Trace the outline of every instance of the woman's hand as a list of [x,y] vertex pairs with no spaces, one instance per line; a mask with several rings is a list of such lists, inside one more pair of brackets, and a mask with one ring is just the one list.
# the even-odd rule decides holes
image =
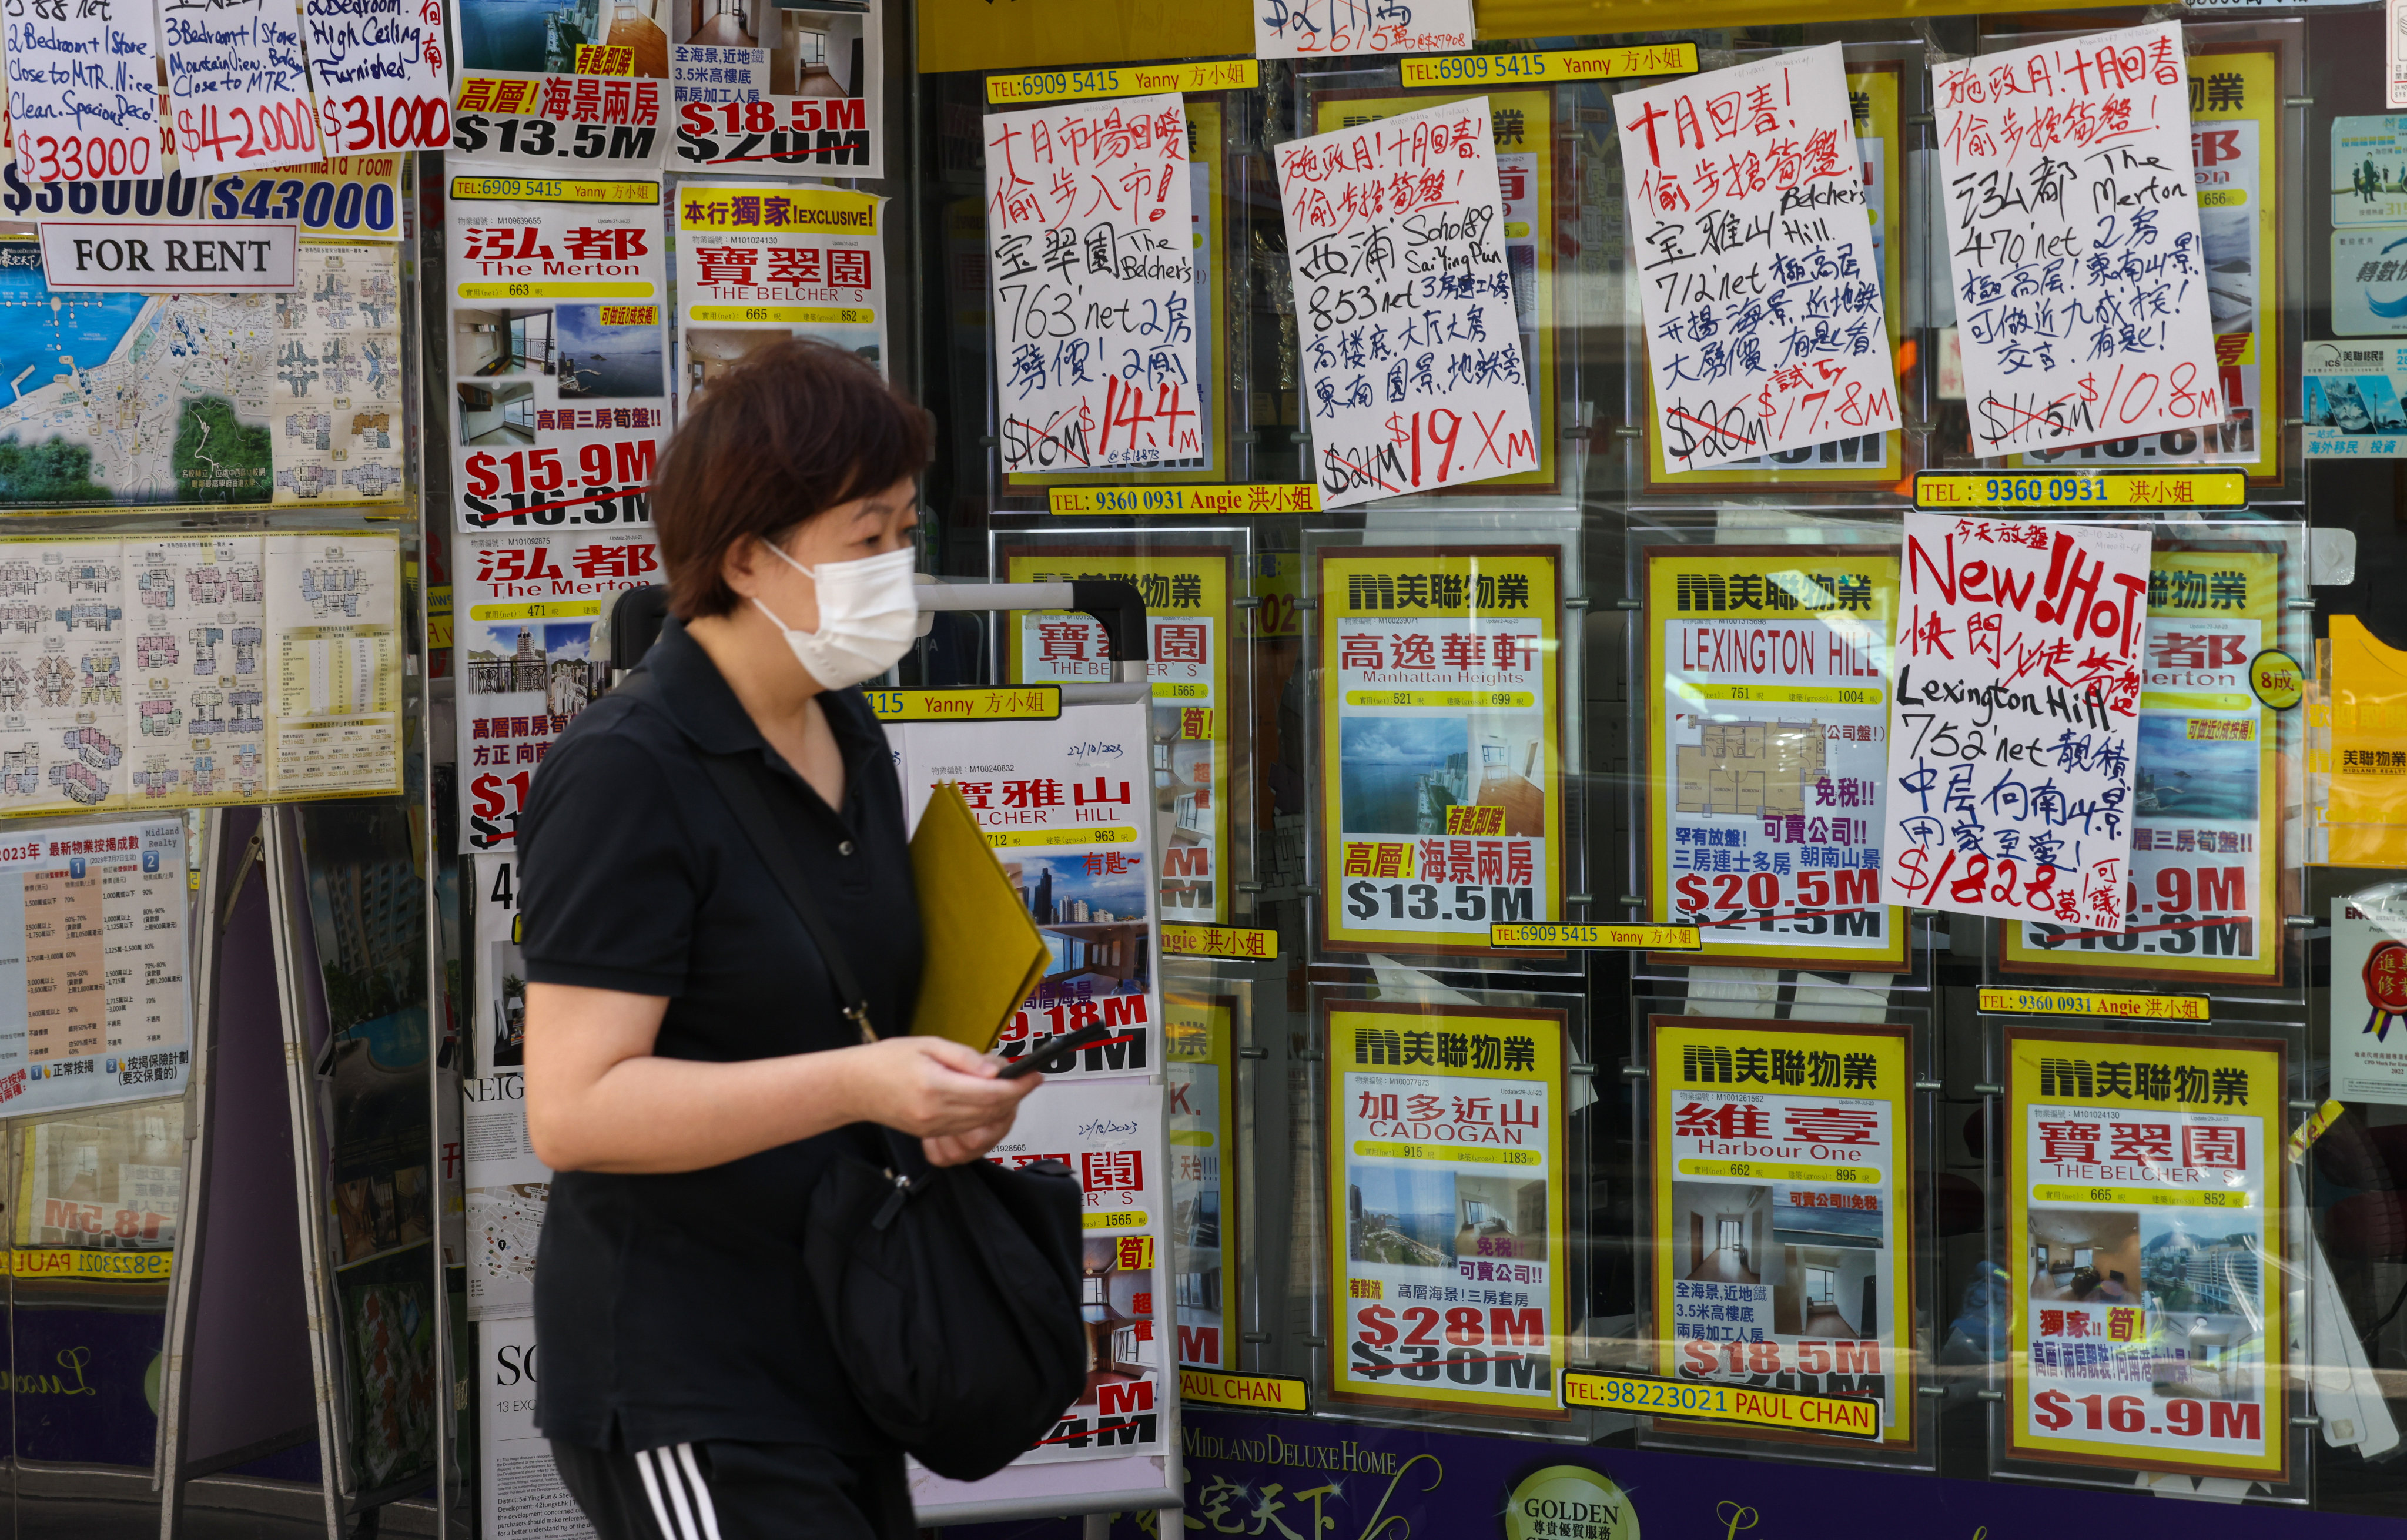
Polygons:
[[958,1164],[983,1154],[1009,1132],[1020,1101],[1043,1082],[1037,1074],[1011,1079],[999,1078],[999,1062],[948,1039],[927,1036],[901,1036],[847,1050],[855,1085],[854,1102],[862,1118],[927,1140],[929,1158],[937,1164]]

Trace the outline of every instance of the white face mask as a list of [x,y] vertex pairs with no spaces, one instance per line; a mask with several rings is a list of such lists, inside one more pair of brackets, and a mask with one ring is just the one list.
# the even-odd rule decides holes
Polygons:
[[805,567],[773,542],[762,542],[781,560],[815,580],[820,621],[818,632],[790,629],[756,598],[751,602],[781,630],[798,661],[825,689],[843,689],[884,674],[908,651],[915,639],[919,611],[915,579],[916,552],[908,547],[876,557]]

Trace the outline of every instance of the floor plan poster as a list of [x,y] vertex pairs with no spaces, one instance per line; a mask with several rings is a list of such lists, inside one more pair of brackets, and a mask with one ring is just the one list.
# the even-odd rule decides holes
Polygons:
[[456,715],[463,850],[514,849],[518,820],[535,769],[570,721],[603,690],[607,666],[594,655],[591,634],[603,594],[662,581],[655,540],[648,524],[633,531],[504,535],[461,542],[455,577],[454,649],[461,691]]
[[[1904,243],[1896,227],[1903,210],[1899,65],[1890,62],[1850,67],[1845,78],[1856,144],[1863,173],[1865,200],[1872,225],[1872,247],[1880,279],[1884,328],[1888,337],[1901,335]],[[1686,488],[1726,484],[1873,483],[1896,480],[1902,470],[1900,435],[1893,432],[1844,436],[1776,454],[1679,470],[1675,483],[1664,480],[1675,473],[1665,453],[1665,435],[1652,435],[1647,447],[1648,474],[1652,482]],[[1620,194],[1616,192],[1612,218],[1620,219]]]
[[1234,1370],[1239,1362],[1239,1240],[1242,1231],[1234,1206],[1241,1189],[1235,1174],[1234,996],[1165,995],[1171,1174],[1171,1270],[1176,1318],[1176,1362],[1185,1365]]
[[400,791],[401,637],[397,614],[401,590],[398,537],[350,534],[312,534],[270,541],[264,561],[268,625],[274,642],[273,682],[275,711],[270,746],[270,791],[278,795]]
[[913,723],[888,730],[899,748],[904,789],[914,824],[936,784],[955,782],[1051,954],[1037,988],[1000,1032],[996,1051],[1008,1060],[1042,1051],[1047,1041],[1094,1023],[1120,1029],[1047,1075],[1076,1079],[1158,1072],[1157,930],[1147,791],[1153,776],[1148,713],[1141,703],[1067,705],[1059,719],[987,724]]
[[[1150,632],[1156,829],[1161,917],[1167,922],[1218,924],[1231,917],[1228,888],[1230,734],[1229,662],[1232,560],[1228,547],[1193,547],[1140,555],[1132,545],[1010,547],[1000,553],[1010,582],[1055,582],[1091,578],[1123,579],[1136,585],[1147,603]],[[1082,613],[1027,611],[1009,634],[1010,678],[1015,682],[1108,682],[1113,675],[1101,623]]]
[[677,190],[678,333],[683,372],[677,411],[690,412],[714,378],[762,349],[802,335],[815,337],[858,354],[884,370],[888,294],[879,219],[886,199],[847,190],[789,182],[706,183],[688,181]]
[[2257,699],[2249,680],[2257,655],[2277,646],[2282,597],[2277,547],[2236,544],[2157,545],[2151,558],[2147,631],[2132,796],[2131,906],[2120,932],[2038,921],[2008,924],[2001,967],[2015,973],[2097,974],[2178,980],[2275,982],[2282,973],[2283,929],[2278,896],[2281,813],[2277,749],[2278,714]]
[[267,645],[263,539],[250,536],[127,540],[121,560],[128,709],[126,794],[132,803],[235,802],[259,798],[266,790]]
[[1916,1441],[1913,1333],[1914,1186],[1911,1056],[1906,1027],[1852,1028],[1652,1016],[1654,1269],[1652,1294],[1659,1373],[1667,1378],[1742,1385],[1774,1382],[1804,1393],[1871,1397],[1881,1404],[1883,1442],[1896,1447]]
[[670,61],[675,137],[669,168],[684,171],[726,169],[736,173],[872,178],[884,177],[886,134],[883,0],[839,0],[832,6],[745,7],[733,0],[680,0],[672,6]]
[[9,503],[62,506],[396,501],[400,493],[399,250],[390,244],[301,244],[299,287],[288,294],[51,293],[35,241],[0,238],[0,364],[15,389],[0,408],[0,495]]
[[1325,1004],[1330,1163],[1329,1394],[1335,1401],[1562,1419],[1555,1375],[1564,1365],[1566,1213],[1563,1165],[1564,1017],[1561,1011],[1335,999]]
[[1492,921],[1554,920],[1560,916],[1560,795],[1558,558],[1550,549],[1527,547],[1324,549],[1319,558],[1320,663],[1325,675],[1319,748],[1325,945],[1330,951],[1485,952]]
[[0,843],[0,1107],[12,1117],[178,1094],[190,1074],[186,916],[189,905],[183,821],[170,817],[151,821],[98,823],[38,829]]
[[[2203,265],[2225,418],[2213,425],[2172,430],[2018,456],[2013,463],[2032,468],[2160,466],[2169,463],[2237,466],[2257,478],[2279,476],[2281,443],[2281,261],[2280,54],[2269,49],[2192,49],[2187,56],[2192,154]],[[2352,295],[2335,277],[2333,298],[2336,314],[2344,310]]]
[[2285,1128],[2285,1051],[2278,1041],[2006,1028],[2010,1307],[2005,1447],[2016,1459],[2284,1483],[2289,1472],[2286,1181],[2279,1153]]
[[1650,784],[1669,790],[1654,800],[1649,833],[1650,913],[1658,921],[1700,924],[1710,962],[1744,958],[1816,960],[1855,971],[1905,966],[1903,913],[1878,902],[1881,813],[1886,776],[1890,644],[1896,611],[1898,563],[1894,549],[1659,547],[1647,550],[1647,617],[1654,729],[1648,746]]
[[0,808],[11,813],[93,808],[118,797],[127,784],[125,690],[126,611],[121,591],[122,548],[118,541],[15,541],[0,544]]

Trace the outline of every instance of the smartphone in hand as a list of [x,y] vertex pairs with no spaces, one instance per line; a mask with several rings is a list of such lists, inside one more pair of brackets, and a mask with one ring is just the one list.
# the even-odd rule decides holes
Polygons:
[[999,1078],[1016,1078],[1036,1072],[1041,1062],[1060,1062],[1071,1054],[1117,1034],[1120,1028],[1098,1023],[1079,1028],[1066,1035],[1050,1039],[1023,1056],[1005,1064],[999,1072]]

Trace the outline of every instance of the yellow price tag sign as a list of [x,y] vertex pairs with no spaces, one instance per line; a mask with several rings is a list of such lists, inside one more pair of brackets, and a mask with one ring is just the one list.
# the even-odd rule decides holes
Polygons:
[[1402,61],[1402,83],[1408,87],[1532,83],[1584,79],[1630,78],[1693,74],[1699,69],[1696,45],[1684,42],[1531,53],[1457,53],[1408,58]]
[[2243,1191],[2051,1184],[2033,1187],[2033,1201],[2044,1203],[2097,1203],[2130,1207],[2164,1206],[2245,1210],[2255,1206],[2254,1194]]
[[1247,58],[1188,64],[1131,65],[1015,73],[990,76],[986,80],[990,105],[997,106],[1097,99],[1118,96],[1256,89],[1260,78],[1258,60]]
[[2210,1018],[2210,1002],[2207,996],[2148,995],[2070,991],[1984,987],[1978,993],[1979,1011],[1993,1014],[2101,1016],[2129,1019],[2206,1022]]
[[1490,925],[1490,947],[1503,948],[1695,950],[1702,948],[1701,928],[1691,925],[1650,924],[1580,924],[1561,922],[1498,922]]
[[1313,483],[1245,485],[1197,485],[1137,488],[1053,488],[1048,491],[1048,511],[1057,515],[1159,515],[1321,512],[1318,486]]
[[1067,829],[987,831],[984,837],[990,848],[1033,848],[1135,843],[1138,832],[1130,826],[1097,826]]
[[2246,500],[2246,474],[2238,470],[2186,470],[2173,473],[2096,472],[2059,473],[1919,473],[1915,478],[1916,506],[1934,512],[1980,509],[2130,508],[2243,506]]
[[1274,930],[1224,926],[1165,922],[1161,926],[1162,952],[1174,956],[1225,957],[1246,960],[1275,960],[1278,954],[1277,933]]
[[1876,1185],[1884,1181],[1884,1174],[1877,1169],[1764,1162],[1688,1159],[1677,1162],[1679,1175],[1801,1182],[1832,1185]]
[[1144,1211],[1125,1210],[1101,1213],[1088,1213],[1082,1216],[1083,1228],[1089,1230],[1132,1230],[1147,1228],[1150,1217]]
[[1306,1381],[1295,1376],[1224,1373],[1216,1370],[1183,1367],[1180,1372],[1181,1395],[1186,1400],[1213,1405],[1303,1413],[1309,1410]]
[[871,690],[865,692],[876,717],[887,721],[1057,720],[1061,712],[1060,688],[1051,684],[982,689]]
[[1560,1377],[1565,1405],[1645,1416],[1691,1418],[1869,1440],[1880,1438],[1880,1403],[1869,1398],[1818,1395],[1748,1386],[1679,1382],[1631,1375],[1566,1370]]

